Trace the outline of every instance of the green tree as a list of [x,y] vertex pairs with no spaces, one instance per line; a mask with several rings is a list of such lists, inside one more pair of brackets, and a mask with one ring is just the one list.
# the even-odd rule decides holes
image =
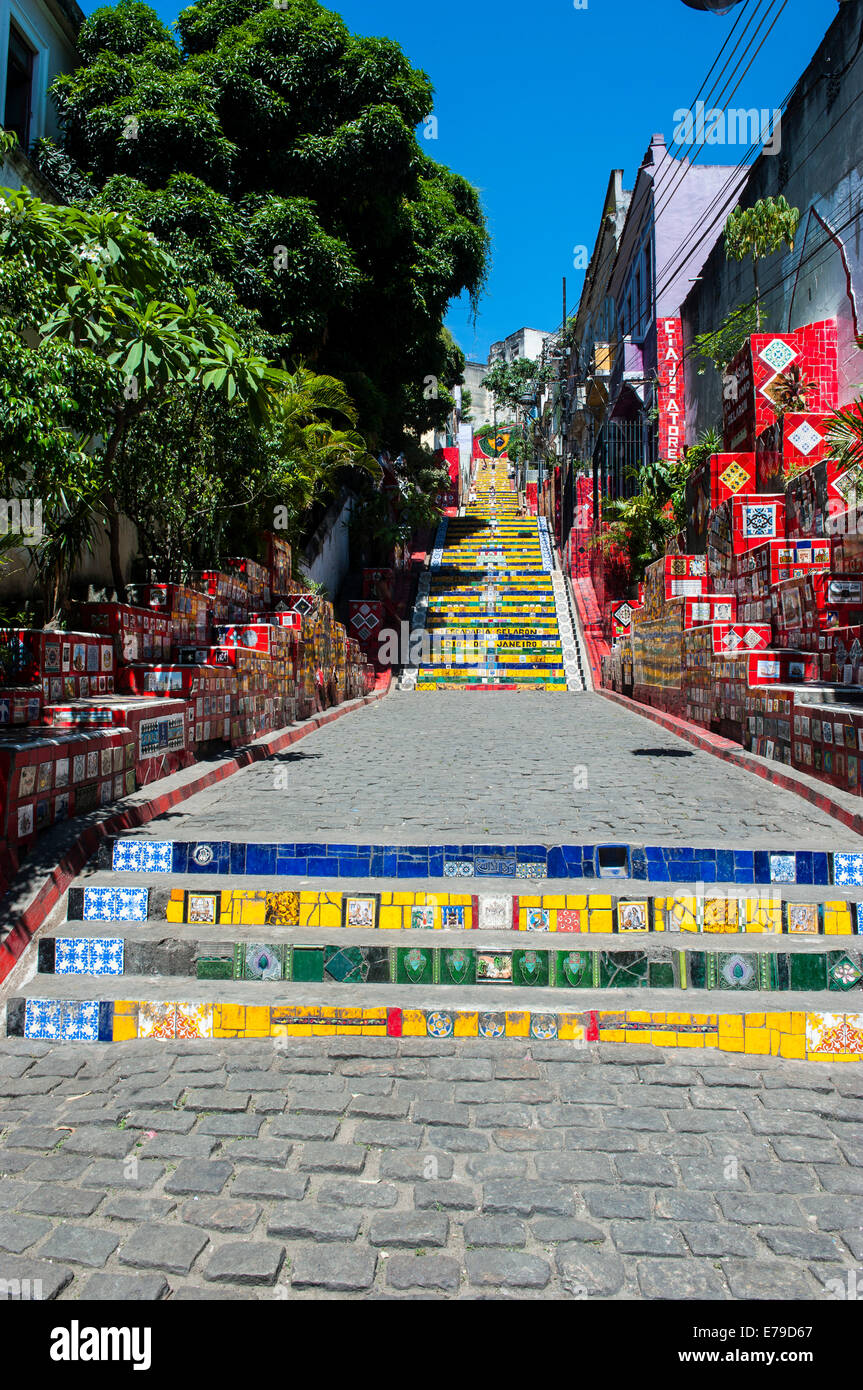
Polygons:
[[94,183],[103,206],[127,208],[177,254],[190,284],[226,283],[278,344],[274,356],[306,361],[317,371],[343,379],[358,405],[360,426],[372,445],[398,451],[407,427],[416,433],[447,418],[447,395],[425,398],[422,384],[432,375],[448,390],[459,380],[459,369],[440,329],[450,299],[466,291],[475,302],[484,281],[488,240],[478,195],[466,181],[428,157],[415,130],[432,113],[432,85],[391,40],[352,36],[341,18],[314,1],[202,0],[180,13],[176,26],[180,46],[148,5],[122,0],[116,7],[97,10],[83,25],[78,39],[84,65],[53,84],[65,133],[64,151],[77,178]]
[[725,250],[727,259],[741,262],[749,256],[752,260],[754,281],[757,331],[761,329],[761,296],[758,272],[758,261],[786,246],[792,250],[800,218],[799,210],[790,206],[783,195],[761,199],[749,208],[735,208],[728,217],[725,228]]

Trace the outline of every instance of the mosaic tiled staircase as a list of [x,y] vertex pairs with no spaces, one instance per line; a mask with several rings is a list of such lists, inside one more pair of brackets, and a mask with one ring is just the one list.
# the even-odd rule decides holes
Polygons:
[[545,520],[517,516],[518,496],[510,490],[505,463],[481,464],[476,485],[477,501],[469,505],[464,516],[441,522],[429,571],[420,582],[413,626],[424,629],[431,643],[431,656],[404,674],[400,688],[423,690],[584,690],[584,682],[563,575],[556,571]]
[[[116,842],[101,868],[68,894],[67,920],[39,937],[31,980],[7,1004],[7,1033],[48,1040],[93,1042],[145,1038],[274,1038],[274,1046],[290,1048],[290,1037],[357,1032],[386,1036],[522,1036],[574,1045],[603,1040],[778,1055],[802,1060],[863,1061],[863,856],[660,849],[619,846],[456,846],[208,845],[129,840]],[[711,868],[725,871],[726,884],[708,882]]]

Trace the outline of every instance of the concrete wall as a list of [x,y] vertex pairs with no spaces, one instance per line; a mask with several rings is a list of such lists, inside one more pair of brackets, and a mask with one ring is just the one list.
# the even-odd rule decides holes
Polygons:
[[348,524],[356,499],[352,493],[343,492],[330,507],[317,531],[303,554],[302,564],[311,579],[324,585],[331,600],[335,599],[348,572],[350,561]]
[[[853,398],[863,381],[863,353],[856,346],[855,335],[863,330],[863,228],[860,223],[863,204],[863,46],[859,46],[863,21],[863,0],[846,0],[801,78],[782,121],[780,151],[774,155],[762,153],[753,165],[739,202],[749,207],[762,197],[782,195],[802,213],[794,250],[777,253],[760,263],[760,281],[764,290],[764,331],[794,330],[810,322],[836,317],[839,331],[840,404]],[[697,333],[715,330],[733,307],[754,297],[751,261],[727,263],[721,239],[702,269],[702,279],[688,294],[683,309],[685,347]],[[701,430],[722,421],[721,379],[711,367],[699,377],[690,358],[686,367],[687,440],[691,443]]]

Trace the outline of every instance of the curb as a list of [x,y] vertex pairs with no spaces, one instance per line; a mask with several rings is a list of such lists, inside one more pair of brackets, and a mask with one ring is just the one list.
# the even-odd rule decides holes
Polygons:
[[700,729],[684,720],[641,703],[614,691],[597,686],[595,693],[657,724],[694,746],[755,775],[782,789],[791,791],[856,833],[863,835],[863,813],[856,814],[846,809],[827,795],[797,780],[787,773],[764,764],[733,741]]
[[[4,980],[15,966],[32,938],[70,885],[94,854],[101,840],[145,824],[186,800],[256,762],[272,757],[335,720],[383,698],[391,688],[391,672],[378,677],[380,688],[343,705],[311,717],[303,726],[269,734],[186,782],[109,816],[97,824],[83,828],[51,871],[33,870],[39,882],[26,906],[13,914],[14,920],[0,946],[0,983]],[[15,893],[14,880],[9,891]],[[26,862],[21,872],[27,874]]]

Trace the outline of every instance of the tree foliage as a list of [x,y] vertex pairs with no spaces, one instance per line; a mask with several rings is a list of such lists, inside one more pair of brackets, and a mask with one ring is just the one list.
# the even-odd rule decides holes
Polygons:
[[177,255],[190,285],[227,284],[275,343],[277,354],[344,380],[359,406],[360,426],[374,445],[399,446],[405,423],[416,431],[444,422],[447,397],[424,398],[421,383],[432,375],[448,388],[460,381],[460,366],[440,328],[450,299],[466,291],[475,298],[483,285],[488,239],[477,192],[465,180],[428,157],[414,130],[432,112],[432,85],[391,40],[353,36],[340,17],[314,1],[202,0],[183,11],[176,22],[179,45],[151,8],[137,0],[121,0],[116,7],[97,10],[82,26],[79,44],[85,64],[54,83],[67,154],[77,172],[98,187],[97,204],[128,209]]

